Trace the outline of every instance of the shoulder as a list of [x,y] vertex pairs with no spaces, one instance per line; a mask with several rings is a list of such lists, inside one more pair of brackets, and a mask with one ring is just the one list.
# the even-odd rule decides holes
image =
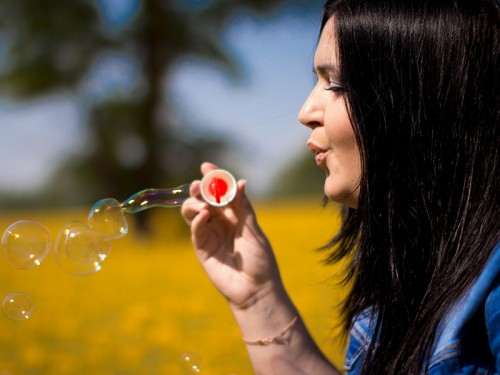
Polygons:
[[500,369],[500,291],[499,283],[500,277],[500,246],[497,245],[491,255],[489,260],[482,273],[464,296],[458,300],[443,319],[436,333],[436,339],[429,362],[430,373],[434,374],[433,369],[437,370],[436,374],[450,373],[444,370],[457,365],[460,369],[471,368],[486,374],[498,373]]
[[367,350],[369,346],[375,331],[374,323],[376,320],[373,315],[373,311],[371,308],[365,310],[355,318],[349,334],[349,341],[344,364],[344,368],[349,375],[354,375],[359,373]]
[[488,296],[485,303],[485,322],[488,338],[490,348],[496,362],[496,369],[500,374],[500,278],[497,276],[496,284],[491,292]]
[[[428,359],[428,373],[434,375],[459,373],[490,374],[500,374],[500,245],[497,245],[482,273],[466,294],[452,307],[442,321],[436,333],[436,338]],[[354,375],[359,374],[368,347],[373,339],[375,329],[376,313],[370,307],[357,316],[353,322],[349,337],[349,342],[345,359],[344,368],[348,375]]]

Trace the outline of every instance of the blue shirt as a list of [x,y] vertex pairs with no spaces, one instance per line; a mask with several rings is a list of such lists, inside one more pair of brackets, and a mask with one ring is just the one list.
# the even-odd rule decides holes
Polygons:
[[[484,270],[466,295],[460,299],[443,319],[438,331],[437,337],[429,358],[428,375],[457,374],[482,374],[487,375],[500,374],[500,244],[497,244]],[[344,367],[348,375],[354,375],[359,374],[369,344],[373,336],[375,323],[371,319],[370,312],[366,311],[357,317],[350,332],[349,344]]]

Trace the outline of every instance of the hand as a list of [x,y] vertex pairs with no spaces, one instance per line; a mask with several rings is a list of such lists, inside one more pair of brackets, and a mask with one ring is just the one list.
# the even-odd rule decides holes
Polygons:
[[[255,213],[245,194],[245,181],[241,180],[237,182],[237,195],[231,204],[222,208],[211,207],[201,198],[200,187],[200,181],[193,182],[190,189],[191,197],[183,203],[181,212],[186,221],[191,227],[192,241],[196,254],[201,264],[215,285],[234,307],[241,309],[246,309],[269,293],[281,292],[282,287],[276,262],[269,243],[256,221]],[[204,163],[201,167],[202,175],[218,168],[211,163]]]

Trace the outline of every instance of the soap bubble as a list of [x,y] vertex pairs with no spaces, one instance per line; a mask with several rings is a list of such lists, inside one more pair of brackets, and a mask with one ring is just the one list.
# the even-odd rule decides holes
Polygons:
[[201,372],[201,360],[200,356],[196,353],[192,352],[182,353],[180,360],[182,369],[184,374],[189,375],[196,374],[200,374]]
[[3,313],[4,313],[6,317],[12,320],[21,321],[29,319],[32,314],[34,309],[33,302],[32,298],[28,295],[24,293],[18,292],[14,292],[16,293],[11,293],[4,297],[2,304]]
[[72,275],[88,275],[97,272],[102,268],[102,264],[109,254],[111,250],[111,245],[109,241],[102,241],[91,227],[82,222],[75,221],[68,224],[60,231],[56,241],[54,252],[57,261],[61,268]]
[[[153,189],[153,188],[142,190],[132,195],[121,204],[124,213],[133,214],[155,207],[162,207],[166,208],[179,207],[190,197],[190,184],[185,184],[172,188]],[[233,175],[227,171],[221,169],[217,169],[206,174],[201,181],[201,193],[204,200],[212,206],[222,207],[228,204],[235,198],[237,190],[237,184]]]
[[123,210],[127,213],[137,213],[150,208],[157,207],[169,208],[174,207],[180,207],[184,202],[184,201],[190,197],[189,190],[190,184],[185,184],[173,188],[153,189],[144,189],[134,194],[125,200],[122,204]]
[[99,238],[106,241],[118,239],[126,235],[128,231],[128,225],[123,208],[117,200],[112,198],[103,199],[95,203],[90,212],[88,220],[90,225],[98,234]]
[[26,220],[22,220],[14,222],[5,231],[2,238],[2,246],[5,257],[10,264],[19,269],[29,269],[40,265],[49,252],[51,244],[51,236],[47,228],[38,222]]

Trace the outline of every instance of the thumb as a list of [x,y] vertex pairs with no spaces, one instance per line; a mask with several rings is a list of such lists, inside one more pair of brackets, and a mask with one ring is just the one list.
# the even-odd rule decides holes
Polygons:
[[230,206],[235,216],[234,220],[235,219],[242,224],[244,223],[248,224],[252,224],[252,227],[255,227],[257,223],[256,215],[253,207],[251,203],[246,194],[246,187],[247,181],[243,179],[237,182],[237,193],[235,199],[231,202]]

